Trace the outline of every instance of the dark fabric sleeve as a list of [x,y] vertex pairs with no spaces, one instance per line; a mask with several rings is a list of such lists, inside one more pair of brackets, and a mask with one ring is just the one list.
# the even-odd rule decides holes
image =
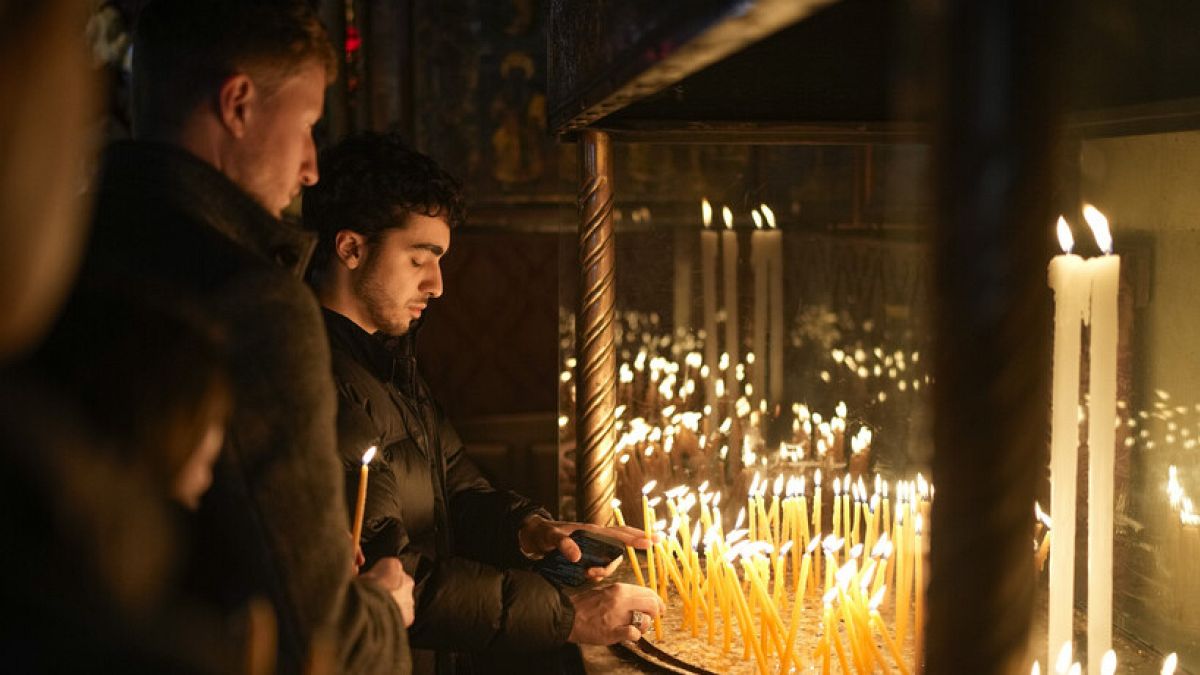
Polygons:
[[[569,599],[545,579],[530,572],[503,569],[460,557],[438,559],[432,552],[412,543],[404,523],[403,496],[399,492],[396,476],[383,459],[372,465],[361,541],[368,566],[382,556],[398,556],[415,583],[416,619],[408,634],[413,648],[464,651],[499,650],[513,652],[533,652],[564,645],[574,624],[574,609]],[[344,377],[338,382],[339,442],[346,479],[346,492],[351,511],[354,507],[361,456],[359,446],[376,442],[381,434],[370,409],[370,398]],[[463,455],[455,465],[461,491],[482,495],[498,495]]]
[[[407,630],[403,626],[403,618],[396,604],[385,590],[365,580],[357,579],[349,587],[338,629],[340,639],[338,662],[340,666],[339,672],[348,673],[406,675],[412,672]],[[388,615],[385,620],[379,620],[372,608],[382,608]]]
[[[555,648],[567,643],[574,621],[574,607],[566,595],[539,575],[524,570],[503,570],[465,558],[451,558],[434,562],[426,560],[413,566],[424,571],[416,586],[416,620],[410,630],[411,645],[416,648],[474,651],[537,652]],[[412,563],[411,556],[405,556],[406,570]]]
[[[399,485],[387,459],[388,448],[378,447],[377,453],[369,468],[369,479],[365,505],[363,529],[360,541],[366,560],[363,570],[368,569],[381,557],[395,556],[407,546],[408,540],[402,521],[402,504]],[[346,530],[350,532],[356,504],[358,485],[361,478],[361,457],[367,448],[380,445],[382,435],[371,415],[369,399],[352,384],[340,379],[337,383],[338,410],[337,421],[339,455],[344,472],[347,515]],[[341,356],[335,353],[335,370],[345,365],[337,363]]]
[[[352,559],[335,438],[335,398],[328,351],[319,310],[308,289],[297,280],[264,274],[261,278],[239,279],[238,291],[224,309],[235,327],[248,327],[235,337],[231,370],[237,380],[237,406],[227,447],[245,481],[253,511],[245,517],[259,518],[274,562],[279,591],[275,598],[277,609],[299,629],[304,646],[317,634],[333,630],[339,654],[394,654],[387,672],[407,672],[411,667],[405,641],[405,629],[394,603],[387,594],[359,592],[352,580]],[[377,668],[364,666],[363,671],[340,667],[342,672],[376,672]]]
[[467,455],[459,434],[437,409],[439,436],[447,466],[447,482],[456,554],[502,568],[527,568],[531,562],[520,551],[517,533],[524,520],[534,514],[550,519],[550,515],[545,509],[518,493],[494,489]]

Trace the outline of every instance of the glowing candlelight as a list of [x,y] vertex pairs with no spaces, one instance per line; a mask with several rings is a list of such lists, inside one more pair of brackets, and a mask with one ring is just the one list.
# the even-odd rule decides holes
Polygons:
[[1100,670],[1101,675],[1114,675],[1117,668],[1117,658],[1115,652],[1111,649],[1106,651],[1101,661]]
[[1073,655],[1071,642],[1068,641],[1063,643],[1059,651],[1055,664],[1055,672],[1060,675],[1065,674],[1069,670]]
[[365,511],[365,504],[369,475],[369,465],[376,453],[376,446],[370,446],[362,457],[354,520],[352,531],[352,542],[355,547],[359,546],[360,542]]
[[1178,662],[1178,658],[1176,653],[1170,653],[1165,659],[1161,671],[1161,675],[1174,675],[1176,671]]
[[715,389],[715,379],[703,373],[703,368],[716,368],[718,346],[716,321],[718,309],[717,280],[716,270],[718,254],[718,233],[711,230],[713,209],[706,197],[701,203],[703,229],[700,235],[700,262],[702,274],[702,301],[704,317],[703,329],[705,333],[704,348],[704,365],[702,369],[702,376],[705,383],[706,402],[711,406],[716,406],[718,398]]
[[[1080,381],[1081,323],[1090,292],[1088,274],[1083,259],[1070,253],[1075,243],[1065,219],[1060,217],[1057,222],[1058,237],[1064,253],[1053,258],[1048,266],[1048,281],[1055,299],[1051,417],[1051,512],[1058,524],[1059,535],[1054,539],[1050,563],[1048,637],[1049,649],[1070,640],[1072,625],[1075,547],[1076,472],[1079,441],[1079,425],[1077,415]],[[1047,662],[1053,662],[1055,654],[1051,651]]]
[[1084,205],[1083,214],[1103,255],[1085,262],[1091,277],[1090,312],[1085,314],[1090,323],[1088,430],[1089,463],[1088,478],[1088,525],[1087,644],[1089,671],[1094,675],[1096,666],[1112,646],[1112,596],[1115,442],[1118,328],[1118,301],[1120,270],[1120,256],[1111,255],[1113,242],[1106,217],[1092,205]]
[[[730,356],[732,363],[738,363],[740,359],[740,331],[738,297],[738,269],[739,257],[737,232],[733,230],[733,213],[727,205],[722,210],[722,219],[726,228],[721,234],[725,324],[725,350]],[[736,376],[734,371],[726,370],[726,391],[734,392],[738,391]]]

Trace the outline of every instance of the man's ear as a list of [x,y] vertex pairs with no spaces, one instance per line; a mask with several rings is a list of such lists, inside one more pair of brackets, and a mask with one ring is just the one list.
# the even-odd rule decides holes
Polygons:
[[352,270],[356,269],[364,263],[367,255],[366,247],[367,241],[365,236],[352,230],[339,230],[335,236],[334,245],[334,251],[336,256],[347,269]]
[[247,129],[250,109],[259,93],[252,79],[244,73],[235,73],[224,81],[220,88],[218,98],[218,113],[223,125],[232,136],[239,139],[243,138]]

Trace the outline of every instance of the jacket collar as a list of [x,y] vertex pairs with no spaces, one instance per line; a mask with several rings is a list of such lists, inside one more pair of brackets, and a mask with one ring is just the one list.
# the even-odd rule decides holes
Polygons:
[[414,349],[417,324],[403,336],[389,336],[379,332],[370,334],[346,316],[322,306],[331,349],[344,352],[383,382],[389,382],[411,397],[417,393],[416,379],[417,371]]
[[143,141],[119,141],[106,150],[103,181],[107,186],[116,183],[148,191],[165,199],[174,207],[194,217],[256,255],[280,266],[298,276],[302,275],[316,245],[315,235],[275,218],[244,191],[214,167],[182,149],[169,144]]

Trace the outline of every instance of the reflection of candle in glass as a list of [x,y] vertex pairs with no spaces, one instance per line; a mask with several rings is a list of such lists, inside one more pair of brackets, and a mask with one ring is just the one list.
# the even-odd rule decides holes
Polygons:
[[1086,261],[1091,281],[1090,321],[1088,429],[1089,482],[1088,495],[1088,582],[1087,586],[1088,670],[1093,675],[1099,672],[1097,666],[1112,644],[1112,593],[1116,390],[1120,257],[1112,254],[1112,239],[1106,216],[1090,205],[1084,205],[1083,214],[1103,255]]
[[[1054,539],[1050,562],[1048,640],[1051,649],[1070,640],[1072,626],[1075,544],[1076,475],[1079,440],[1078,408],[1080,379],[1081,322],[1089,291],[1086,268],[1081,257],[1069,253],[1075,244],[1066,220],[1060,217],[1057,223],[1058,235],[1064,254],[1056,256],[1049,262],[1048,279],[1055,299],[1051,417],[1051,513],[1057,524],[1058,534]],[[1055,655],[1052,651],[1047,661],[1052,661]]]
[[[730,356],[732,365],[740,362],[738,302],[738,244],[737,233],[733,229],[733,216],[730,208],[726,206],[721,210],[725,229],[721,234],[724,291],[725,331],[725,350]],[[730,368],[725,373],[727,379],[726,384],[727,391],[734,392],[739,391],[734,368]]]
[[360,475],[352,533],[352,542],[355,547],[359,546],[362,531],[365,509],[365,502],[369,477],[369,465],[376,452],[376,447],[372,446],[363,454]]
[[[704,345],[704,362],[710,371],[717,369],[718,340],[716,323],[717,305],[717,281],[716,270],[718,251],[718,234],[711,229],[713,213],[711,204],[705,198],[701,203],[703,227],[700,237],[700,251],[702,278]],[[717,399],[714,389],[715,377],[706,377],[706,402],[715,407]]]
[[762,203],[758,209],[751,212],[755,227],[751,234],[751,262],[754,275],[754,313],[753,330],[754,352],[760,359],[754,370],[754,392],[772,404],[781,401],[783,381],[782,368],[783,333],[782,232],[778,229],[773,209]]

